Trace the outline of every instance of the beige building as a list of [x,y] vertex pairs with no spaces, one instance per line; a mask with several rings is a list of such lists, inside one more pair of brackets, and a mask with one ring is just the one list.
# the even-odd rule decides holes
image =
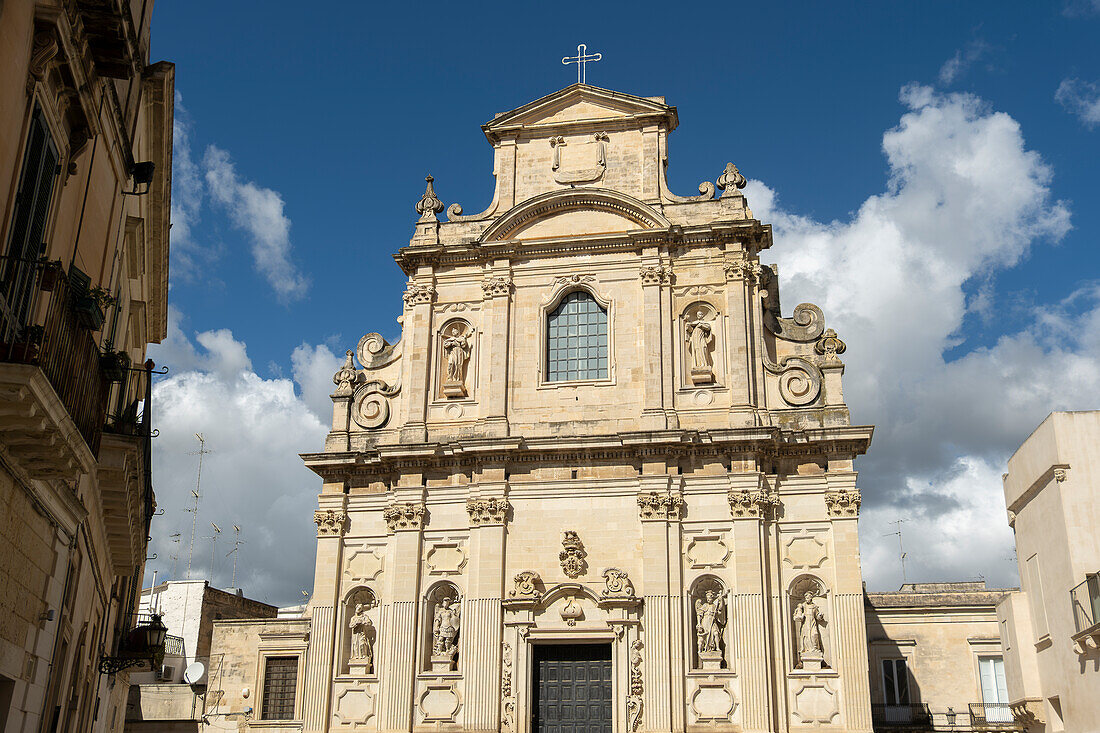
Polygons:
[[854,459],[868,449],[872,428],[851,425],[841,386],[843,344],[811,303],[781,314],[777,271],[759,260],[772,244],[771,228],[753,217],[741,192],[746,181],[732,164],[690,197],[670,192],[664,175],[678,111],[659,97],[640,97],[578,84],[497,116],[482,127],[494,153],[495,191],[485,211],[467,214],[455,203],[445,210],[429,176],[412,240],[394,256],[408,279],[398,343],[366,334],[335,377],[333,426],[323,451],[302,457],[324,480],[317,513],[318,540],[315,585],[304,619],[215,623],[213,647],[238,661],[211,681],[208,721],[265,730],[684,731],[691,729],[870,731],[871,722]]
[[1100,731],[1100,534],[1096,531],[1100,523],[1100,411],[1082,412],[1054,412],[1045,419],[1010,458],[1003,482],[1009,521],[1014,530],[1022,590],[1003,599],[998,608],[1005,648],[1008,696],[1019,717],[1035,731]]
[[996,605],[1010,591],[986,588],[984,582],[907,583],[896,592],[867,593],[866,608],[871,698],[875,730],[967,731],[984,730],[1021,730],[1005,697],[1005,672]]
[[70,0],[5,0],[0,6],[0,428],[0,718],[3,732],[121,731],[127,689],[125,664],[154,656],[146,634],[152,630],[135,614],[154,499],[149,477],[149,371],[143,367],[146,345],[165,335],[174,71],[170,63],[149,64],[149,25],[153,2]]

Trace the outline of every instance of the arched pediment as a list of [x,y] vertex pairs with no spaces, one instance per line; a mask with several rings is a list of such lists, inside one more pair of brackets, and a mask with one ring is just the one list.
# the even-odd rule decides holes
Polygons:
[[566,236],[634,231],[644,229],[664,229],[672,224],[655,209],[632,197],[616,191],[591,188],[577,188],[549,192],[523,202],[502,215],[480,238],[480,242],[559,236]]

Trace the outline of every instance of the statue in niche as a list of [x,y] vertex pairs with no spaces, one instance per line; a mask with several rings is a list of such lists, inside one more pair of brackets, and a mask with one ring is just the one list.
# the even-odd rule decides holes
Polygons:
[[469,338],[463,325],[455,322],[448,330],[443,339],[443,350],[445,359],[444,370],[443,393],[448,397],[464,397],[468,394],[465,385],[465,375],[467,363],[471,353],[471,347]]
[[350,663],[355,666],[364,666],[366,673],[370,673],[373,660],[373,651],[370,633],[373,629],[373,624],[368,615],[366,607],[363,603],[358,603],[355,608],[355,612],[350,620],[349,625],[351,636]]
[[826,623],[822,608],[815,603],[816,591],[811,588],[804,591],[803,600],[796,608],[793,616],[798,636],[798,644],[799,664],[803,669],[814,668],[820,669],[824,658],[824,651],[821,630],[821,626]]
[[720,668],[722,659],[722,643],[723,631],[726,621],[726,613],[725,604],[718,590],[712,588],[705,591],[703,597],[695,599],[697,651],[700,664],[705,669]]
[[457,652],[456,640],[460,629],[460,613],[456,598],[444,597],[437,606],[433,623],[433,634],[432,663],[433,671],[448,671],[454,669]]
[[688,350],[690,358],[690,381],[695,385],[714,383],[714,366],[712,349],[715,341],[712,323],[706,319],[707,313],[702,307],[695,311],[694,317],[688,316],[689,320],[685,320]]

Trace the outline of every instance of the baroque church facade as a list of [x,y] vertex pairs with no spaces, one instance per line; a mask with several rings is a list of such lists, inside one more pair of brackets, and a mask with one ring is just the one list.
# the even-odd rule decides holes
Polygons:
[[[663,101],[577,84],[496,117],[482,127],[494,153],[495,194],[484,212],[467,214],[455,203],[445,210],[429,176],[411,241],[394,256],[407,278],[399,342],[366,334],[335,377],[333,424],[323,451],[302,458],[321,477],[315,586],[300,633],[261,643],[253,675],[264,681],[267,660],[297,659],[290,689],[299,730],[615,731],[796,730],[870,731],[872,727],[857,520],[860,498],[853,461],[869,447],[873,428],[851,424],[842,389],[844,346],[812,303],[781,312],[776,269],[759,259],[772,245],[771,227],[755,219],[741,190],[746,180],[732,164],[690,197],[672,193],[666,181],[669,135],[677,127],[677,110]],[[275,689],[257,683],[256,723],[275,710]]]

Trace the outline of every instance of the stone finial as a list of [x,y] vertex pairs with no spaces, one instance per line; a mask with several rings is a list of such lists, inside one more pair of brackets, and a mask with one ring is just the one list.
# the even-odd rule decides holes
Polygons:
[[826,493],[825,498],[829,516],[836,518],[850,518],[858,516],[861,500],[861,492],[857,490],[848,490],[842,489],[838,491]]
[[406,502],[405,503],[395,503],[386,507],[383,512],[383,517],[390,532],[405,530],[420,530],[423,526],[426,509],[423,503]]
[[314,521],[318,528],[318,536],[322,537],[339,536],[343,531],[346,525],[347,519],[346,513],[332,510],[320,510],[315,512],[314,517]]
[[434,178],[430,175],[425,177],[426,183],[426,189],[424,194],[420,200],[415,206],[415,210],[420,214],[419,222],[431,222],[438,221],[437,214],[443,211],[444,205],[440,199],[435,195],[433,184]]
[[509,506],[508,500],[500,498],[490,498],[476,499],[472,498],[467,500],[466,508],[470,517],[471,524],[475,525],[492,524],[501,524],[505,522]]
[[815,352],[825,357],[825,361],[838,361],[838,354],[843,354],[846,349],[846,344],[838,338],[836,331],[831,328],[827,328],[815,344]]
[[728,162],[723,172],[718,178],[716,182],[718,189],[723,191],[722,197],[736,195],[738,191],[746,186],[747,182],[746,178],[742,175],[733,163]]
[[563,572],[567,577],[575,579],[585,572],[587,565],[585,560],[586,552],[576,531],[565,531],[563,536],[562,545],[563,549],[559,552],[559,559]]
[[334,396],[344,397],[351,396],[357,377],[357,372],[354,366],[353,357],[355,353],[351,350],[347,350],[345,362],[333,377],[333,381],[336,386]]
[[747,518],[765,519],[779,506],[780,502],[778,492],[759,490],[754,491],[746,490],[731,491],[728,496],[732,517],[736,519]]

